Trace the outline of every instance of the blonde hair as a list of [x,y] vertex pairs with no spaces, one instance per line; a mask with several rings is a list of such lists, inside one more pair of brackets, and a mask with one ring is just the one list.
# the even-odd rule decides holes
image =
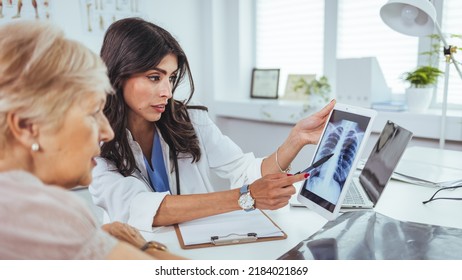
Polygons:
[[111,93],[112,89],[107,74],[107,68],[98,55],[94,53],[80,43],[65,38],[63,32],[59,28],[48,23],[37,21],[18,21],[0,27],[0,149],[4,149],[11,135],[6,122],[7,113],[14,110],[18,112],[20,117],[40,122],[55,122],[58,127],[59,121],[74,102],[80,100],[89,94],[99,92]]

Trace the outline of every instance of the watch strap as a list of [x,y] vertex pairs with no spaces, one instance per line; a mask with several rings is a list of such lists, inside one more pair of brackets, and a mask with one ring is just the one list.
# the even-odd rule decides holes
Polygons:
[[240,195],[245,194],[245,193],[249,192],[249,185],[247,184],[245,185],[243,185],[240,189]]

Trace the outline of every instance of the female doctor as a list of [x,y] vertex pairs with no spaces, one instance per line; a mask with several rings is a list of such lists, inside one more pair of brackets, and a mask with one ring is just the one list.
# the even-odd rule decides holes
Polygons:
[[[93,172],[93,182],[90,189],[94,202],[105,210],[111,221],[126,222],[139,229],[147,230],[154,226],[170,225],[199,218],[241,209],[248,211],[255,209],[277,209],[286,205],[295,191],[292,184],[305,179],[309,174],[286,174],[293,159],[305,145],[317,143],[326,120],[335,103],[334,101],[318,112],[296,124],[285,141],[274,153],[263,159],[254,157],[252,153],[244,154],[240,148],[220,131],[209,117],[205,107],[188,104],[195,90],[187,58],[183,50],[170,33],[158,26],[138,18],[129,18],[114,22],[106,32],[100,55],[107,65],[109,78],[117,94],[109,96],[104,110],[115,133],[113,140],[102,145],[102,153]],[[175,100],[172,95],[186,76],[189,80],[191,94],[186,101]],[[213,173],[230,181],[231,190],[217,191],[210,178]]]

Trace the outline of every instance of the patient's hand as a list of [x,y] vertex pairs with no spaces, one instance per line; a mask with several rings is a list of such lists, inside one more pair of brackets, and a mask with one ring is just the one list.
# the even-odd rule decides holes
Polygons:
[[147,242],[142,236],[138,230],[131,226],[127,224],[119,222],[114,222],[112,223],[102,225],[102,229],[109,233],[109,234],[122,241],[124,241],[138,248],[140,248]]
[[[122,241],[129,243],[137,248],[141,248],[146,242],[146,241],[141,235],[137,229],[127,224],[119,222],[112,222],[114,223],[104,224],[101,228],[116,238]],[[185,260],[185,258],[175,255],[167,251],[164,251],[148,249],[144,252],[150,255],[157,259],[168,260]]]

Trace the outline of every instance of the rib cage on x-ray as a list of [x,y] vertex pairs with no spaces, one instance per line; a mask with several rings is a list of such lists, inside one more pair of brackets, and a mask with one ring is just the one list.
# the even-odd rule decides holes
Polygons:
[[323,137],[323,141],[320,145],[320,151],[316,156],[315,160],[318,160],[323,157],[332,153],[335,155],[332,158],[320,167],[318,168],[317,172],[313,172],[310,180],[312,184],[313,190],[316,189],[317,184],[320,188],[318,190],[323,189],[322,194],[320,196],[333,203],[338,199],[337,195],[342,189],[353,163],[359,144],[365,134],[359,127],[357,123],[343,119],[341,122],[335,123],[330,123],[328,128],[326,130],[327,137]]
[[[322,148],[318,158],[319,159],[331,153],[334,153],[332,162],[336,162],[337,165],[332,176],[341,187],[345,181],[353,162],[356,151],[358,147],[358,134],[364,134],[358,129],[358,125],[354,122],[343,120],[340,122],[342,123],[332,124],[327,138],[323,144],[322,142]],[[320,176],[319,172],[317,176]]]
[[338,164],[336,171],[333,178],[343,186],[343,182],[345,181],[354,159],[358,146],[357,131],[350,130],[347,134],[342,145],[342,149],[339,157]]

